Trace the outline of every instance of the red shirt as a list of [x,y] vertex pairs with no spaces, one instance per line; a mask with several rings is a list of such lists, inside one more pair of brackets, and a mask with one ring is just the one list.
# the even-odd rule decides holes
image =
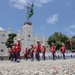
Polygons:
[[14,43],[14,46],[17,46],[17,43]]
[[13,47],[11,50],[12,53],[14,53]]
[[17,53],[17,51],[21,51],[21,44],[20,43],[16,43],[15,42],[14,47],[16,51]]
[[25,54],[28,54],[28,49],[26,49],[25,52]]
[[67,47],[63,46],[59,49],[64,53],[66,52],[66,48]]
[[21,46],[17,46],[17,51],[21,51]]
[[41,49],[42,51],[43,52],[45,53],[46,51],[46,47],[45,46]]
[[35,49],[33,45],[30,49],[32,53],[33,51],[34,53],[34,49]]
[[17,51],[21,51],[21,43],[22,42],[18,41],[17,46]]
[[17,52],[17,44],[15,42],[14,47],[14,52]]
[[11,50],[12,53],[15,53],[16,51],[15,47],[14,49],[13,47]]
[[36,50],[41,50],[41,46],[42,45],[38,44],[37,43]]
[[50,51],[55,53],[56,51],[55,45],[54,47],[53,44],[50,48]]

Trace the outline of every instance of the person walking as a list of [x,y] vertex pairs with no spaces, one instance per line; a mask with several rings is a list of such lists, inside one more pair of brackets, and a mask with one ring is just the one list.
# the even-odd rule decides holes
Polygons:
[[14,57],[14,46],[12,46],[11,51],[11,61],[13,61]]
[[36,49],[36,58],[39,62],[40,61],[40,57],[39,53],[41,52],[41,45],[38,39]]
[[34,59],[34,49],[35,49],[32,43],[31,45],[30,51],[31,57],[31,61],[35,60]]
[[61,53],[62,51],[63,57],[65,60],[66,58],[65,57],[66,47],[63,43],[60,49]]
[[24,53],[24,57],[27,61],[28,57],[28,51],[27,46]]
[[53,56],[53,60],[55,60],[55,56],[56,50],[54,43],[52,43],[52,45],[50,47],[50,51],[51,51]]
[[43,54],[43,60],[47,59],[45,57],[46,47],[44,45],[41,50],[41,51]]
[[20,39],[18,39],[17,44],[17,61],[19,62],[20,61],[20,57],[21,47],[21,43]]
[[14,43],[13,47],[14,45],[13,53],[14,51],[14,59],[15,63],[17,60],[17,43]]

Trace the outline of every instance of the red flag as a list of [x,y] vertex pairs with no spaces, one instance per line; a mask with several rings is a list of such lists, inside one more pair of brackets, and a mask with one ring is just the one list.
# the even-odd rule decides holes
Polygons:
[[70,38],[70,46],[72,46],[72,40]]

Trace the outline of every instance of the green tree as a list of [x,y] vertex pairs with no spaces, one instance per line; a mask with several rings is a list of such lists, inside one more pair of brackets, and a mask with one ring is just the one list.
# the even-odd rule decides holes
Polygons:
[[12,34],[8,34],[8,38],[6,42],[5,41],[5,45],[8,47],[6,48],[11,48],[14,42],[14,37],[16,37],[16,34],[14,33],[10,33]]
[[75,36],[72,36],[72,48],[75,52]]
[[56,32],[48,38],[48,43],[50,46],[52,42],[55,43],[56,47],[56,49],[59,49],[61,46],[63,42],[65,45],[68,40],[69,42],[69,37],[68,37],[64,34],[63,34],[60,32]]

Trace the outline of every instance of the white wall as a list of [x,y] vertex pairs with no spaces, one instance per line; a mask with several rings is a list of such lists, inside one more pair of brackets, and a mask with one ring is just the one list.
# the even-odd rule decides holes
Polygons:
[[6,45],[5,47],[5,43],[7,39],[7,32],[5,31],[0,31],[0,56],[6,56],[7,54],[6,49],[7,51]]

